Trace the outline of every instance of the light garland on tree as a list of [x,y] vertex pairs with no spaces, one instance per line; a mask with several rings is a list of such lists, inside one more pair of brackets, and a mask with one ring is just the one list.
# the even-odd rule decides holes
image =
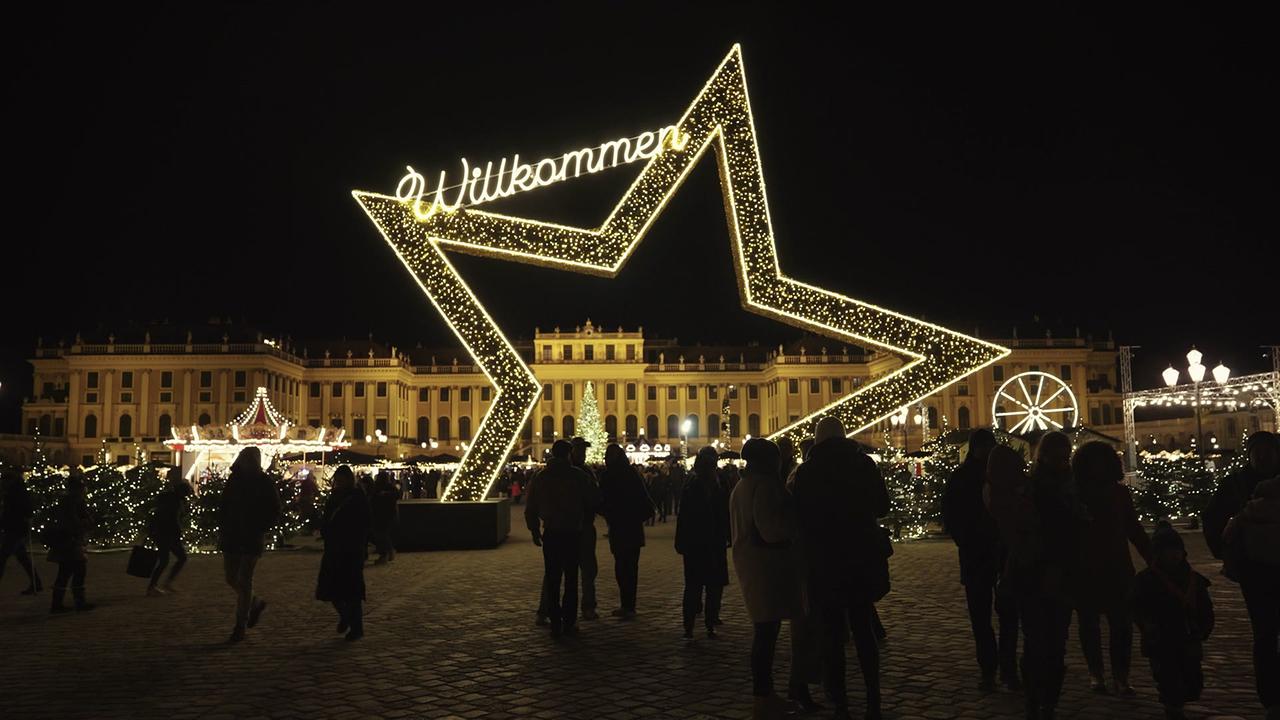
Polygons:
[[578,416],[578,434],[590,444],[586,451],[586,463],[591,464],[603,463],[608,437],[602,423],[594,386],[591,381],[587,381],[583,394]]
[[693,168],[710,148],[717,157],[740,296],[745,309],[846,342],[875,347],[908,357],[902,367],[775,432],[771,438],[790,437],[795,446],[811,435],[818,417],[836,415],[852,435],[1009,354],[1008,349],[785,277],[779,266],[740,48],[734,46],[667,137],[669,146],[651,158],[600,228],[584,229],[470,209],[434,213],[422,220],[414,212],[416,200],[360,191],[352,193],[499,392],[444,499],[479,500],[486,496],[540,395],[541,386],[444,255],[442,248],[613,278]]

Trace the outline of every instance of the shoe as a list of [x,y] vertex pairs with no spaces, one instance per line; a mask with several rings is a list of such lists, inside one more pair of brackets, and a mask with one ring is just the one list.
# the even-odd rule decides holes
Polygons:
[[578,630],[576,623],[566,623],[563,627],[563,635],[572,635],[577,634]]
[[348,631],[349,627],[345,620],[340,620],[337,624],[337,633],[340,634],[346,633]]
[[714,628],[707,628],[706,633],[708,639],[716,639],[717,635]]
[[627,612],[624,608],[619,608],[611,611],[610,616],[617,618],[621,618],[625,616]]
[[1100,694],[1107,694],[1107,686],[1104,680],[1099,675],[1090,675],[1090,688],[1092,692]]
[[593,609],[588,610],[584,610],[582,613],[582,620],[595,620],[599,618],[598,613]]
[[60,614],[74,611],[71,608],[64,605],[55,605],[50,608],[50,614]]
[[74,608],[74,612],[89,612],[95,609],[96,606],[92,603],[82,602],[83,603],[76,604]]
[[535,622],[535,626],[542,627],[548,626],[551,623],[548,616],[540,614],[536,616]]
[[246,632],[245,631],[245,626],[241,625],[236,625],[233,630],[230,636],[230,642],[238,642],[244,640]]
[[825,709],[824,706],[814,701],[807,687],[801,689],[789,690],[787,696],[787,700],[795,704],[802,714],[812,714],[821,712]]
[[1007,673],[1001,673],[1000,681],[1010,692],[1021,692],[1023,688],[1017,670]]
[[258,599],[251,608],[247,623],[247,628],[252,628],[256,626],[267,605],[266,600]]
[[156,586],[149,586],[146,592],[146,597],[161,597],[167,593]]
[[713,624],[716,626],[720,626],[724,625],[724,621],[717,617]]
[[166,593],[178,593],[178,590],[171,582],[161,583],[160,588]]
[[1136,696],[1136,691],[1129,683],[1127,680],[1118,679],[1114,681],[1113,689],[1116,695],[1122,697],[1132,697]]
[[363,629],[352,629],[346,634],[345,639],[348,641],[355,641],[361,639],[364,635]]
[[20,595],[27,596],[32,596],[36,595],[40,590],[34,587],[30,587],[25,589],[20,592]]
[[684,640],[688,641],[692,641],[695,637],[691,629],[685,629],[682,636]]
[[977,686],[979,690],[984,693],[991,693],[995,692],[997,687],[994,675],[984,675]]

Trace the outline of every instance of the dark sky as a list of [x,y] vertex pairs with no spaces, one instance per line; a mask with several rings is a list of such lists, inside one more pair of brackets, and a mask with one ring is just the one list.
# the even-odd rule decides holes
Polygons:
[[[734,41],[742,44],[782,265],[792,276],[964,331],[1000,336],[1080,331],[1143,346],[1136,371],[1145,385],[1192,343],[1241,372],[1270,368],[1257,346],[1280,341],[1275,299],[1275,60],[1269,22],[1225,9],[1077,10],[1067,6],[939,13],[915,4],[898,16],[823,13],[799,3],[718,8],[671,3],[564,5],[518,4],[378,6],[368,3],[293,8],[185,3],[150,10],[117,3],[88,9],[41,9],[6,22],[6,307],[0,427],[10,427],[33,340],[165,319],[180,325],[225,316],[297,338],[374,335],[403,345],[451,343],[450,333],[348,194],[354,188],[391,192],[405,165],[457,173],[457,158],[544,157],[667,124],[677,119]],[[796,331],[746,313],[738,306],[715,167],[704,161],[617,279],[605,280],[463,256],[456,264],[512,336],[591,319],[690,341],[790,340]],[[531,193],[516,208],[539,217],[595,225],[639,168],[632,166]]]

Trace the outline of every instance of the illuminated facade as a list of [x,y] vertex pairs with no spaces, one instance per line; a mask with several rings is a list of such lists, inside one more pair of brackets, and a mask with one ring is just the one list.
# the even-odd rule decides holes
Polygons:
[[[494,395],[492,386],[461,348],[405,349],[373,341],[320,344],[274,340],[227,326],[207,326],[196,341],[152,343],[151,336],[37,348],[33,358],[35,394],[23,406],[23,435],[7,438],[8,454],[19,461],[39,429],[49,453],[57,462],[87,464],[101,458],[131,461],[138,453],[170,461],[171,428],[222,424],[233,420],[264,386],[275,408],[295,425],[343,427],[355,450],[393,458],[441,452],[457,455],[472,438]],[[571,330],[535,331],[533,339],[514,343],[542,390],[515,449],[538,458],[555,438],[573,434],[586,382],[593,381],[607,432],[615,438],[680,445],[682,421],[691,420],[688,446],[694,449],[721,437],[721,423],[727,423],[731,446],[737,448],[746,435],[769,434],[901,366],[896,356],[829,344],[824,338],[809,337],[782,347],[685,345],[646,336],[642,330],[602,329],[589,322]],[[945,430],[991,425],[995,389],[1022,372],[1040,371],[1062,378],[1077,398],[1081,423],[1112,437],[1124,436],[1114,343],[1076,338],[995,339],[1012,354],[924,400],[930,438]],[[1273,426],[1270,410],[1205,415],[1205,434],[1227,448],[1237,447],[1239,434]],[[1139,443],[1186,447],[1195,425],[1192,419],[1140,421]],[[886,422],[858,436],[869,445],[902,444],[916,450],[923,439],[923,428],[911,422],[895,427]],[[376,429],[388,439],[379,443]]]

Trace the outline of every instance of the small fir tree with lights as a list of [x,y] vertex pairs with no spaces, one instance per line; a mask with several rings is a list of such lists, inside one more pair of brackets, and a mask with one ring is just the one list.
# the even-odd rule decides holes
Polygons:
[[608,439],[602,421],[593,383],[588,381],[585,387],[578,419],[578,435],[591,444],[586,450],[586,461],[591,464],[598,464],[603,462],[605,449]]

